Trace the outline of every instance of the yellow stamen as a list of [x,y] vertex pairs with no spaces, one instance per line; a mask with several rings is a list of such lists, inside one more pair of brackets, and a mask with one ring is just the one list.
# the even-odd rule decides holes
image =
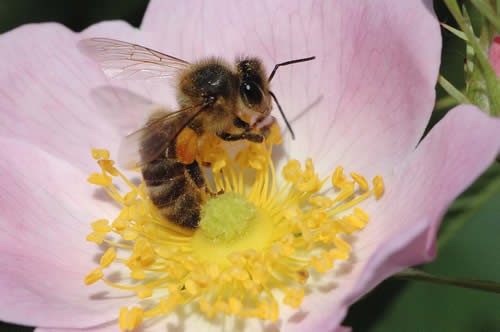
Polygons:
[[108,150],[106,149],[92,149],[91,152],[93,159],[98,160],[109,160],[110,156],[110,154]]
[[112,179],[111,177],[104,174],[103,174],[94,173],[89,176],[88,181],[90,183],[102,186],[110,186],[112,183]]
[[373,180],[374,189],[375,191],[375,195],[376,199],[379,199],[382,195],[385,189],[383,180],[381,176],[376,176]]
[[365,177],[359,174],[352,172],[351,174],[351,178],[358,184],[361,189],[361,190],[365,191],[369,189],[369,185]]
[[106,234],[107,233],[105,233],[94,232],[87,235],[86,240],[90,242],[94,242],[98,244],[101,244],[103,241]]
[[122,307],[120,311],[119,318],[119,325],[122,330],[132,330],[139,326],[142,322],[144,315],[143,309],[138,307],[133,307],[130,311],[127,307]]
[[96,268],[87,275],[84,280],[85,284],[88,285],[92,284],[99,280],[103,278],[103,272],[101,268]]
[[100,264],[103,268],[107,267],[113,262],[116,257],[116,251],[114,247],[110,247],[112,248],[108,248],[106,252],[102,255],[100,260]]
[[341,187],[341,186],[345,180],[345,177],[343,173],[344,168],[342,166],[338,166],[335,170],[332,176],[332,184],[335,188],[340,189]]
[[111,226],[110,228],[108,220],[105,219],[101,219],[91,223],[92,229],[96,232],[107,233],[111,231]]
[[[273,129],[264,144],[249,143],[231,159],[218,138],[206,137],[197,160],[201,164],[210,164],[211,178],[207,183],[211,192],[225,192],[203,203],[200,227],[194,230],[187,230],[161,218],[157,209],[148,198],[144,184],[135,185],[116,169],[106,150],[91,150],[102,172],[91,175],[89,182],[101,186],[123,208],[113,221],[102,219],[92,223],[92,231],[86,240],[110,246],[101,258],[101,266],[85,277],[85,283],[90,284],[102,279],[110,287],[135,292],[138,299],[147,299],[148,307],[121,308],[119,316],[120,329],[131,330],[140,325],[143,320],[171,313],[178,306],[194,304],[209,319],[222,315],[233,315],[243,318],[256,318],[273,321],[279,319],[280,298],[283,304],[298,309],[307,293],[309,274],[312,269],[324,273],[333,269],[337,261],[347,261],[351,254],[351,246],[343,237],[364,228],[370,217],[358,205],[371,197],[379,199],[384,191],[384,183],[379,175],[372,180],[373,188],[361,174],[350,173],[350,180],[344,174],[344,167],[338,167],[331,176],[332,191],[324,187],[328,179],[321,179],[316,172],[312,160],[307,159],[304,166],[297,160],[290,160],[282,170],[283,183],[280,187],[271,157],[273,144],[280,142],[279,130]],[[104,279],[102,269],[109,269],[120,263],[130,270],[131,283],[128,277],[119,282]],[[119,236],[121,241],[111,238]]]

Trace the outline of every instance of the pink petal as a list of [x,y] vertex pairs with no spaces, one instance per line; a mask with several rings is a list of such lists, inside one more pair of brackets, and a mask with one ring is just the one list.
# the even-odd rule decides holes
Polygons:
[[325,171],[340,161],[361,171],[367,164],[381,171],[392,165],[412,150],[421,136],[434,104],[434,87],[438,72],[440,53],[440,31],[429,1],[335,1],[313,3],[294,1],[237,2],[219,1],[202,4],[188,1],[172,2],[152,0],[140,28],[151,37],[151,45],[158,49],[190,61],[208,56],[220,56],[230,61],[240,54],[258,55],[269,68],[278,62],[314,55],[318,58],[313,62],[298,64],[280,69],[272,86],[295,129],[298,140],[285,146],[293,159],[310,156],[325,160],[319,171]]
[[345,327],[341,326],[339,327],[332,332],[350,332],[353,330],[349,327]]
[[489,60],[497,75],[500,79],[500,35],[497,35],[494,39],[492,44],[490,47],[488,56]]
[[[114,321],[113,322],[88,328],[81,329],[65,328],[37,328],[36,327],[35,332],[122,332],[122,331],[119,327],[119,326],[118,322]],[[144,330],[141,328],[137,328],[139,329],[134,330],[134,332],[141,332]]]
[[[335,323],[340,323],[346,308],[388,276],[409,266],[431,260],[435,255],[435,237],[441,218],[449,204],[483,171],[488,167],[500,150],[500,119],[491,118],[472,106],[459,106],[450,112],[429,134],[405,163],[398,169],[393,177],[386,180],[386,192],[380,203],[373,205],[370,214],[372,219],[367,228],[360,233],[353,247],[355,257],[352,271],[336,277],[338,285],[334,292],[310,298],[309,308],[322,303],[325,315],[343,313]],[[310,318],[311,327],[333,322],[326,315],[313,326],[314,319]],[[321,316],[311,313],[317,317]]]
[[84,285],[83,278],[96,266],[96,245],[85,241],[86,234],[90,233],[90,222],[116,212],[115,208],[100,198],[102,194],[85,181],[88,175],[82,172],[72,164],[52,156],[33,145],[15,140],[0,138],[0,149],[3,155],[0,161],[1,182],[0,237],[0,264],[3,268],[0,278],[0,297],[2,301],[0,320],[36,326],[69,327],[87,327],[116,319],[120,305],[128,304],[123,292],[114,293],[110,288],[99,283],[90,287]]
[[[0,123],[10,124],[2,127],[2,134],[34,144],[57,157],[63,158],[87,170],[93,167],[89,154],[91,147],[108,147],[113,151],[123,134],[120,128],[132,123],[134,127],[144,115],[128,113],[124,110],[120,115],[108,108],[98,108],[92,100],[90,94],[92,89],[109,83],[97,65],[81,53],[77,48],[76,44],[80,37],[60,25],[54,24],[39,24],[24,26],[0,36],[0,47],[2,51],[2,60],[0,64]],[[120,25],[121,30],[135,31],[128,26]]]

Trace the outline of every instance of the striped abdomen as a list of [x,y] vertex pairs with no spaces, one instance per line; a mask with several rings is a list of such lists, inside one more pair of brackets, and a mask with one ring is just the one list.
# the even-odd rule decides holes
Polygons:
[[153,203],[160,211],[163,217],[174,223],[187,228],[194,228],[199,225],[202,200],[202,189],[205,190],[205,181],[203,177],[201,169],[196,161],[188,165],[181,163],[177,159],[170,157],[162,157],[144,165],[142,169],[143,178],[148,188],[149,196]]

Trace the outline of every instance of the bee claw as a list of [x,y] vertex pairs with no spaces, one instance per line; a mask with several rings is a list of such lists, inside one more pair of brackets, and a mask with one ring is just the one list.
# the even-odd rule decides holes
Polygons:
[[224,193],[224,189],[220,189],[218,192],[214,192],[210,191],[207,187],[206,190],[206,192],[209,197],[210,198],[214,198],[218,196],[219,195],[225,194]]

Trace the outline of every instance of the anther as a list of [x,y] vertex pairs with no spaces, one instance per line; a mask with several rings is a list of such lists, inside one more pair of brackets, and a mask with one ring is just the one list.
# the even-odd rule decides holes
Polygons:
[[304,289],[289,289],[285,294],[283,301],[285,304],[289,305],[293,308],[298,308],[302,302],[304,295]]
[[340,189],[341,189],[342,184],[345,182],[345,176],[343,173],[344,168],[342,166],[338,166],[335,170],[332,176],[332,184],[335,188]]
[[94,173],[90,175],[87,180],[88,182],[96,185],[105,186],[110,186],[112,183],[112,179],[110,176],[103,174],[98,173]]
[[368,214],[361,209],[359,208],[354,208],[354,212],[358,217],[359,218],[365,223],[369,221],[369,217]]
[[362,175],[352,172],[350,174],[352,179],[358,184],[361,190],[366,191],[369,189],[369,185],[366,179]]
[[383,179],[381,176],[377,176],[373,178],[372,182],[374,186],[375,196],[376,199],[378,199],[383,195],[384,191],[384,184]]
[[113,262],[116,257],[116,252],[114,247],[111,247],[106,250],[106,251],[102,256],[100,260],[100,264],[102,268],[107,267]]
[[285,166],[283,169],[282,173],[286,181],[296,184],[302,175],[301,166],[299,161],[297,160],[290,160]]
[[109,225],[109,221],[105,219],[101,219],[91,223],[91,225],[92,229],[96,232],[107,233],[110,231],[111,231],[111,227]]
[[115,176],[119,175],[119,174],[118,170],[114,167],[114,161],[106,159],[102,159],[98,161],[98,163],[102,170],[108,173],[113,176]]
[[96,268],[87,275],[84,280],[85,284],[88,285],[92,284],[103,278],[103,273],[101,268]]
[[91,149],[91,152],[93,159],[98,160],[109,159],[110,157],[110,155],[109,150],[105,149]]
[[103,241],[106,234],[105,233],[97,232],[93,232],[89,234],[88,234],[86,238],[86,241],[93,242],[98,244],[102,244]]
[[144,285],[139,285],[141,286],[136,287],[135,291],[136,291],[137,296],[141,299],[143,299],[151,297],[153,293],[151,288]]
[[119,320],[119,325],[122,330],[126,331],[130,331],[134,329],[140,325],[143,321],[144,315],[143,309],[138,307],[134,307],[130,310],[126,307],[122,307],[120,311]]
[[354,182],[343,181],[340,186],[341,191],[339,193],[335,199],[334,202],[340,202],[345,200],[351,196],[353,195],[355,189],[354,186]]

